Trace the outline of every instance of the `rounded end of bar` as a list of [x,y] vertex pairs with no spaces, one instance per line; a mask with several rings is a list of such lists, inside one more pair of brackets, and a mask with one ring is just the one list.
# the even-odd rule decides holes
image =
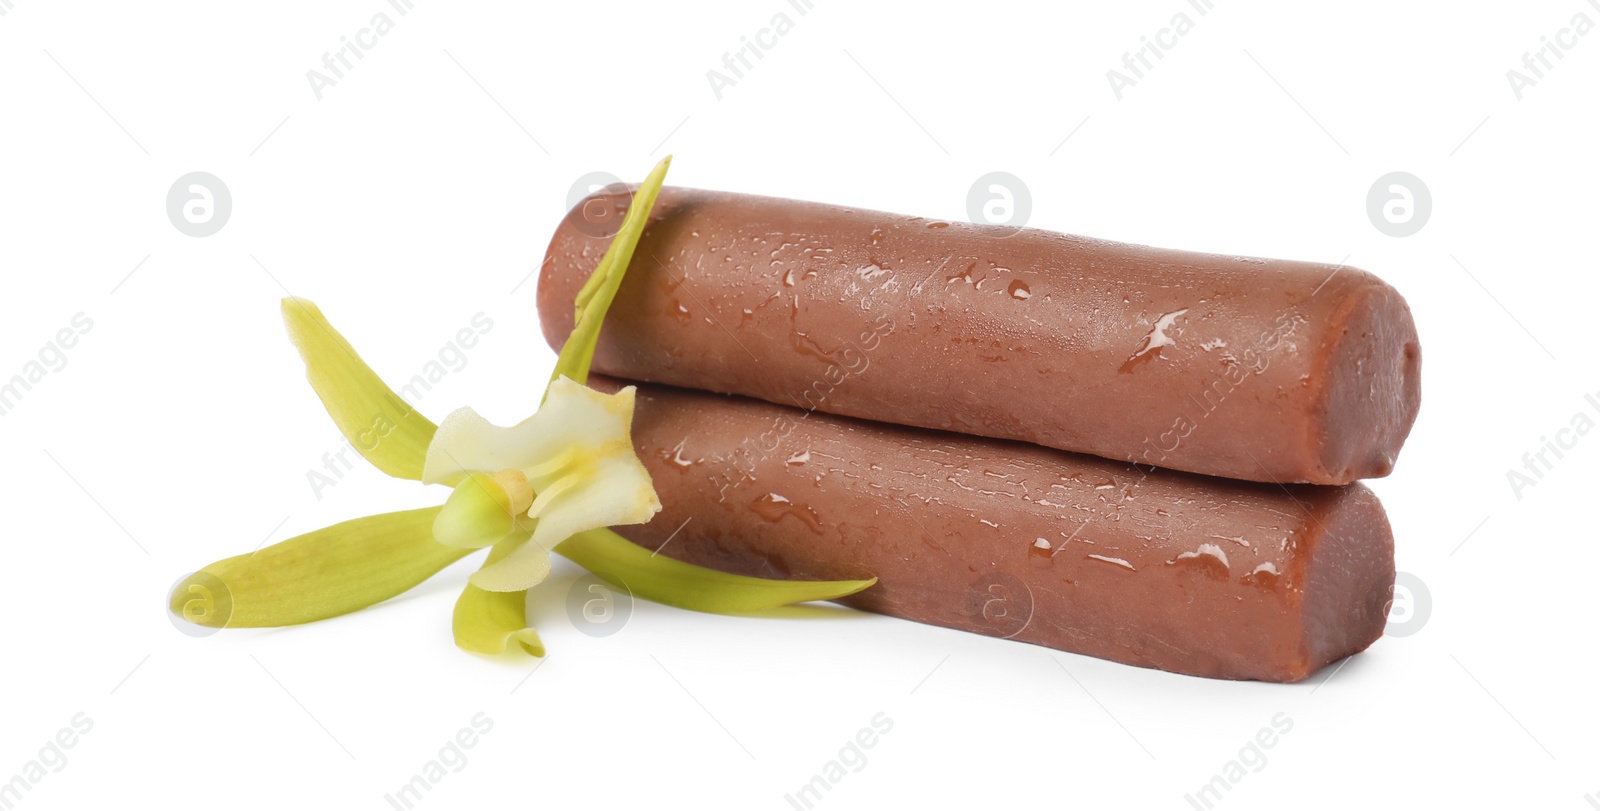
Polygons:
[[1414,423],[1420,407],[1420,344],[1410,309],[1398,291],[1373,277],[1361,274],[1370,281],[1351,292],[1324,366],[1324,380],[1313,423],[1320,434],[1320,484],[1345,484],[1364,478],[1388,476]]
[[1366,649],[1384,633],[1395,577],[1393,532],[1378,497],[1367,487],[1357,484],[1341,488],[1331,499],[1313,506],[1305,568],[1303,572],[1301,612],[1303,657],[1283,680],[1300,681],[1327,665]]

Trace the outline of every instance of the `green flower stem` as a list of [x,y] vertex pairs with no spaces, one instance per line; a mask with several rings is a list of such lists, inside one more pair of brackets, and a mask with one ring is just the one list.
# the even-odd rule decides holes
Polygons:
[[690,610],[726,614],[759,611],[802,602],[833,600],[858,592],[876,583],[876,579],[833,581],[783,581],[735,575],[697,566],[652,553],[608,529],[596,529],[577,534],[558,545],[556,551],[610,583],[638,597]]

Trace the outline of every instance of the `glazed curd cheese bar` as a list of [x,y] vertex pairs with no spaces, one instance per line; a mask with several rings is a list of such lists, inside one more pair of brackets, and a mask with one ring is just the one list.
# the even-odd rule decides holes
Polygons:
[[[735,573],[793,579],[879,578],[877,585],[841,601],[864,610],[1179,673],[1218,678],[1293,682],[1368,646],[1382,634],[1394,575],[1392,535],[1383,508],[1366,487],[1260,484],[1142,467],[1034,445],[856,419],[745,398],[640,382],[633,427],[633,442],[652,477],[664,510],[647,524],[615,528],[634,542],[668,556]],[[596,377],[590,385],[612,391],[628,382]]]
[[[1339,484],[1389,474],[1419,408],[1420,350],[1409,307],[1397,291],[1372,275],[1351,267],[1161,250],[1036,230],[974,225],[749,195],[667,187],[660,195],[598,344],[594,370],[635,379],[750,396],[778,404],[882,421],[1012,440],[1167,468],[1255,481]],[[557,346],[573,327],[573,298],[611,240],[607,224],[618,222],[632,195],[616,187],[586,198],[560,223],[542,265],[538,299],[545,337]]]

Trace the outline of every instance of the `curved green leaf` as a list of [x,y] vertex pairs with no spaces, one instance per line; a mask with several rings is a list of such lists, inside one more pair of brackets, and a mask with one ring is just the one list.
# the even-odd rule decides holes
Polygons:
[[635,596],[681,608],[712,613],[740,613],[765,610],[795,603],[837,599],[860,591],[876,583],[876,579],[833,581],[791,581],[766,579],[730,574],[686,563],[650,552],[608,529],[596,529],[577,534],[557,546],[556,551],[616,586],[623,587]]
[[552,382],[563,375],[579,383],[586,383],[604,317],[616,295],[660,190],[671,161],[669,156],[658,163],[636,190],[621,227],[577,297],[578,312],[573,330],[561,349],[551,378]]
[[345,614],[377,603],[407,591],[473,550],[447,546],[433,540],[432,528],[439,506],[354,519],[293,538],[248,554],[231,557],[205,567],[176,586],[170,597],[170,610],[193,623],[213,627],[273,627],[305,623]]
[[345,338],[333,328],[314,303],[307,299],[284,298],[281,309],[290,337],[306,364],[308,379],[334,421],[351,445],[379,470],[394,477],[415,480],[421,479],[426,450],[437,428],[386,385],[358,355]]

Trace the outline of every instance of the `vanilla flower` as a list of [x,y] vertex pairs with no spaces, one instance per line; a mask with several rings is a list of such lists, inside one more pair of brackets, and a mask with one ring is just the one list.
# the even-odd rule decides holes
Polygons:
[[472,548],[488,546],[504,538],[524,518],[533,519],[531,536],[496,563],[485,567],[471,577],[472,584],[489,591],[521,591],[540,583],[550,572],[549,552],[573,534],[600,527],[644,523],[662,509],[648,473],[635,454],[630,435],[635,391],[632,386],[606,395],[561,376],[551,383],[545,401],[534,415],[510,428],[495,426],[468,407],[452,412],[441,424],[427,450],[422,477],[424,484],[451,484],[456,487],[434,524],[434,537],[443,544]]
[[[490,546],[488,557],[457,600],[451,624],[457,646],[476,653],[504,653],[513,641],[530,654],[543,656],[544,646],[526,618],[526,591],[548,577],[553,550],[633,595],[688,609],[726,613],[758,611],[798,602],[835,599],[870,587],[875,580],[781,581],[733,575],[692,565],[640,548],[608,527],[646,522],[662,508],[630,438],[635,390],[606,394],[584,386],[606,311],[616,295],[671,161],[667,158],[639,186],[618,233],[578,295],[576,325],[559,354],[549,387],[535,415],[510,428],[495,427],[470,408],[457,409],[439,427],[407,404],[384,383],[310,301],[290,297],[281,303],[287,328],[306,365],[307,378],[338,427],[368,462],[393,477],[454,487],[445,504],[354,519],[211,564],[181,581],[169,596],[171,612],[185,620],[210,627],[271,627],[310,622],[356,611],[402,593],[475,550]],[[380,427],[381,443],[366,439]]]

